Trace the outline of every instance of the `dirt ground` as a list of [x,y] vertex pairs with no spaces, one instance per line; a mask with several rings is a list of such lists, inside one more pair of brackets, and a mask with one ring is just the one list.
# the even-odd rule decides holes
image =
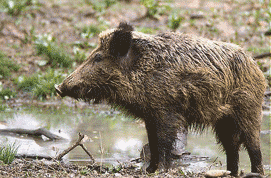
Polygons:
[[74,164],[68,164],[57,162],[53,162],[34,160],[26,161],[28,160],[15,159],[10,165],[6,165],[0,166],[0,177],[7,177],[5,178],[14,177],[72,177],[117,177],[132,177],[137,178],[152,177],[159,178],[165,177],[169,178],[174,177],[199,177],[197,178],[205,177],[203,173],[196,174],[194,173],[185,173],[180,169],[172,169],[165,173],[165,172],[150,174],[145,174],[133,164],[129,163],[122,163],[121,167],[110,169],[107,167],[102,167],[99,165],[94,164],[94,165],[79,166]]
[[[98,12],[94,10],[90,0],[64,0],[60,1],[54,0],[38,0],[31,3],[23,11],[16,15],[11,15],[4,11],[0,12],[0,49],[10,58],[16,61],[21,67],[18,72],[14,72],[10,78],[6,79],[0,78],[4,88],[15,88],[12,79],[22,75],[30,75],[39,71],[44,71],[51,66],[40,66],[39,61],[44,60],[44,56],[37,55],[32,37],[33,33],[36,35],[49,34],[56,38],[57,43],[65,48],[68,54],[73,56],[73,49],[75,41],[97,44],[97,34],[91,38],[85,38],[81,36],[83,27],[93,24],[99,26],[103,23],[106,28],[116,27],[120,21],[127,21],[134,25],[136,30],[155,34],[171,30],[168,26],[169,17],[173,11],[177,11],[182,18],[180,26],[176,31],[180,32],[193,34],[211,39],[235,43],[241,46],[254,56],[270,52],[270,22],[271,14],[270,10],[271,6],[269,1],[247,0],[242,0],[238,1],[232,0],[171,0],[171,2],[161,0],[159,4],[161,7],[167,6],[172,9],[159,14],[154,17],[144,17],[147,11],[146,7],[141,4],[139,0],[119,0],[114,4],[102,12]],[[0,164],[0,177],[121,177],[192,177],[204,177],[203,174],[185,174],[179,169],[172,170],[167,173],[158,173],[150,175],[143,174],[140,170],[135,168],[132,164],[124,164],[120,170],[111,170],[95,165],[84,166],[70,165],[56,162],[46,164],[41,161],[19,160],[15,160],[12,164],[8,165]],[[270,83],[270,57],[265,57],[257,60],[257,61]],[[91,53],[92,47],[82,47],[81,50],[87,55]],[[80,64],[78,63],[71,69],[64,69],[67,73],[75,68]],[[23,98],[25,94],[17,95]]]

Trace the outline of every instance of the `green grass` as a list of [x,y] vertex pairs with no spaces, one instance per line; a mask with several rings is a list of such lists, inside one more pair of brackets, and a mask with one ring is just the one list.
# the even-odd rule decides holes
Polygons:
[[64,49],[58,46],[55,41],[55,38],[48,34],[43,34],[45,35],[40,35],[36,36],[36,38],[34,42],[36,48],[37,54],[38,55],[42,55],[46,56],[48,63],[46,63],[50,65],[53,67],[66,67],[64,68],[70,67],[72,66],[73,60],[67,53]]
[[104,13],[106,10],[107,9],[111,6],[115,4],[118,1],[116,0],[85,0],[85,3],[91,5],[93,9],[94,10],[100,13]]
[[0,160],[4,162],[6,164],[10,164],[15,158],[15,154],[16,156],[17,152],[19,146],[16,146],[15,143],[15,141],[13,144],[9,144],[0,146]]
[[[166,13],[166,12],[171,10],[171,7],[169,5],[165,5],[165,3],[170,3],[171,1],[172,0],[167,0],[163,1],[159,0],[140,0],[140,3],[144,6],[146,7],[147,11],[147,12],[146,16],[148,17],[152,17],[157,18],[161,15]],[[161,3],[159,2],[163,2],[163,4]]]
[[78,28],[79,28],[81,32],[80,33],[82,38],[91,38],[98,35],[100,33],[105,30],[109,27],[108,22],[107,22],[103,19],[102,18],[98,18],[98,22],[97,24],[85,25],[82,27],[79,26]]
[[81,62],[85,61],[86,57],[86,53],[78,48],[79,47],[74,46],[73,50],[74,54],[74,59],[76,62],[83,63]]
[[81,36],[83,38],[93,38],[91,37],[95,36],[104,30],[106,29],[104,28],[102,28],[102,27],[98,25],[98,26],[93,24],[92,25],[86,26],[85,25],[82,29]]
[[35,1],[33,0],[0,0],[1,5],[2,5],[1,7],[2,11],[6,12],[10,15],[13,16],[17,16],[22,12],[28,9],[28,6],[35,4]]
[[11,89],[2,89],[4,90],[0,90],[0,98],[4,99],[2,100],[7,100],[11,98],[13,98],[17,95],[16,94],[15,92],[10,90]]
[[156,33],[158,29],[151,28],[145,27],[140,27],[136,28],[136,30],[137,31],[148,34],[155,34]]
[[14,61],[9,58],[1,51],[0,52],[0,78],[5,78],[11,75],[11,71],[18,71],[19,69],[19,65],[17,65]]
[[168,18],[168,24],[169,28],[173,30],[174,32],[178,27],[179,29],[179,27],[181,23],[184,19],[185,18],[181,16],[176,12],[172,12]]
[[57,70],[49,69],[44,73],[40,73],[34,74],[31,76],[26,76],[24,75],[17,78],[14,81],[18,88],[25,92],[31,92],[33,96],[41,100],[52,97],[56,95],[56,92],[54,86],[56,84],[62,82],[65,76],[62,72],[61,70]]

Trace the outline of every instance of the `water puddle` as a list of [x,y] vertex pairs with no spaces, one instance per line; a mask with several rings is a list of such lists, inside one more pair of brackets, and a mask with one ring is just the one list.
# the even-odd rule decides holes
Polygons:
[[[117,165],[121,162],[129,161],[140,156],[140,152],[143,145],[147,143],[147,138],[145,128],[143,122],[134,120],[126,117],[119,112],[112,110],[107,105],[89,105],[83,108],[79,107],[71,107],[64,104],[49,103],[48,105],[44,104],[40,105],[36,104],[31,105],[27,104],[20,104],[12,109],[0,113],[0,129],[9,128],[17,128],[30,129],[45,128],[50,132],[65,138],[65,140],[59,141],[49,141],[46,137],[40,138],[30,137],[18,135],[0,135],[0,143],[15,143],[19,145],[18,154],[39,155],[54,157],[74,143],[78,138],[78,132],[86,135],[83,143],[87,150],[92,154],[96,161],[101,163]],[[186,169],[195,172],[201,172],[208,167],[216,167],[219,169],[226,169],[225,155],[216,143],[215,137],[209,130],[200,135],[192,132],[189,133],[187,149],[194,157],[187,157],[181,160],[181,165],[186,167]],[[261,135],[263,157],[263,161],[266,169],[270,171],[270,132],[265,132],[270,130],[270,112],[265,111],[263,119],[263,125],[262,129],[265,130]],[[79,146],[64,157],[65,161],[75,162],[81,164],[86,164],[90,159],[86,153]],[[248,172],[250,171],[250,163],[248,155],[246,151],[242,149],[240,155],[240,170],[243,169]],[[197,159],[205,157],[207,159]]]

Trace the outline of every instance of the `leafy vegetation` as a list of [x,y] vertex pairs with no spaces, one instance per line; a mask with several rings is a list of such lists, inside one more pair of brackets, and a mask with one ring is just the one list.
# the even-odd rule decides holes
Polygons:
[[92,24],[88,26],[84,26],[82,29],[81,37],[84,38],[93,38],[91,37],[95,36],[104,30],[106,29],[103,27]]
[[10,164],[15,158],[16,153],[17,155],[17,151],[19,147],[20,146],[16,146],[15,141],[13,144],[1,145],[0,148],[0,160],[4,162],[6,164]]
[[175,12],[172,12],[168,18],[168,24],[169,28],[170,28],[174,31],[176,31],[177,28],[179,28],[181,21],[185,19],[181,16],[177,14],[179,13]]
[[12,71],[18,71],[20,67],[19,66],[19,65],[14,62],[14,61],[9,58],[1,51],[0,52],[0,78],[5,78],[9,76],[10,76]]
[[16,93],[13,91],[9,89],[3,89],[3,85],[1,81],[0,84],[0,98],[4,99],[2,100],[7,100],[11,98],[15,97]]
[[26,8],[30,5],[32,5],[36,2],[33,0],[1,0],[0,2],[2,5],[2,10],[12,16],[17,16],[23,11],[28,9]]
[[74,55],[74,60],[80,63],[81,63],[86,59],[86,55],[84,51],[80,50],[78,47],[74,46],[73,51],[73,52],[75,56]]
[[[145,6],[147,10],[146,16],[148,17],[152,17],[157,18],[160,16],[158,15],[165,14],[166,11],[170,11],[171,9],[171,7],[169,5],[161,4],[161,1],[159,0],[140,0],[141,4]],[[166,0],[168,1],[163,1],[163,3],[170,2],[170,0]]]
[[45,34],[43,35],[38,35],[36,38],[34,43],[35,43],[36,50],[38,55],[44,55],[47,57],[48,63],[49,64],[53,67],[66,67],[66,68],[71,66],[73,61],[71,57],[68,55],[66,51],[65,51],[56,44],[55,40],[56,39],[49,34]]
[[138,27],[136,30],[143,33],[150,34],[155,34],[158,29],[151,28],[145,27]]
[[85,0],[86,3],[92,6],[95,11],[102,13],[104,13],[106,9],[107,9],[118,1],[114,0]]
[[21,76],[17,78],[13,81],[17,84],[18,88],[26,92],[31,92],[33,96],[38,98],[42,100],[56,95],[56,91],[55,90],[54,85],[61,82],[64,79],[65,75],[59,70],[48,69],[45,73],[41,73],[34,74],[31,76]]

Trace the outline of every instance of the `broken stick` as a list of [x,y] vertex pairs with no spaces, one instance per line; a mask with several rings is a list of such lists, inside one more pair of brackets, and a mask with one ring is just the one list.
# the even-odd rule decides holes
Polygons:
[[57,160],[61,160],[63,156],[64,156],[76,147],[79,146],[81,146],[83,150],[87,153],[90,158],[93,164],[94,162],[95,164],[95,159],[93,157],[87,150],[81,142],[84,137],[84,134],[83,136],[80,132],[79,135],[78,133],[79,137],[75,144],[74,144],[65,150],[57,156],[56,157],[55,159]]

